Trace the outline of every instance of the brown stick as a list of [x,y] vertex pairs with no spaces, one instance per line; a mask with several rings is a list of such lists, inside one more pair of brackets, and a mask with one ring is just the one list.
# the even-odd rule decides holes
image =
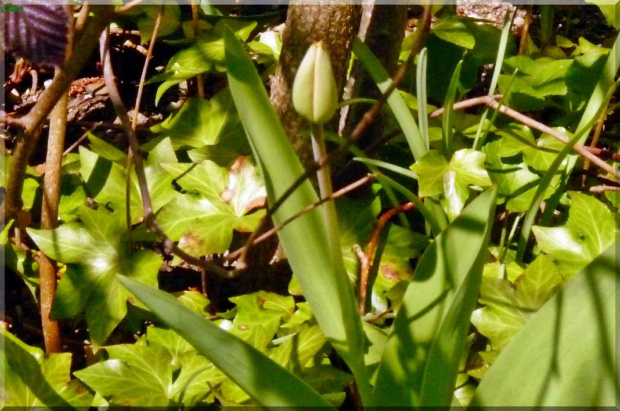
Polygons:
[[620,187],[616,186],[604,185],[600,185],[598,186],[594,186],[589,189],[590,192],[599,193],[601,193],[607,191],[620,191]]
[[[607,101],[605,108],[601,112],[596,125],[595,129],[589,148],[596,148],[599,139],[602,132],[605,121],[607,114],[607,109],[609,105],[609,101]],[[583,170],[586,172],[590,169],[590,162],[587,158],[585,161],[584,159]],[[585,173],[582,177],[582,185],[585,186],[586,178]]]
[[[194,37],[197,37],[200,33],[199,9],[198,4],[196,0],[191,0],[192,22]],[[205,98],[204,91],[204,78],[202,72],[196,76],[197,94],[199,98]]]
[[362,265],[362,269],[360,275],[359,298],[359,307],[361,316],[365,315],[365,308],[370,270],[372,265],[375,251],[382,231],[384,227],[391,218],[399,213],[409,211],[415,207],[414,203],[409,202],[389,210],[381,215],[370,238],[366,253],[366,258],[368,262],[366,265]]
[[[58,207],[60,196],[60,187],[62,163],[67,117],[68,96],[66,92],[54,108],[50,117],[50,125],[46,163],[46,170],[43,185],[43,194],[41,218],[41,225],[43,229],[50,230],[57,226],[58,216]],[[39,266],[41,313],[43,334],[46,352],[50,353],[63,351],[58,322],[50,319],[52,304],[55,296],[57,277],[55,264],[48,257],[41,253],[37,253]]]
[[[131,127],[134,133],[136,131],[145,82],[156,39],[160,28],[163,15],[163,5],[159,11],[155,22],[148,49],[146,54],[142,72],[140,78],[138,90],[134,107],[134,115],[132,121]],[[125,193],[126,191],[126,214],[127,236],[128,244],[131,250],[134,247],[132,231],[131,204],[131,185],[132,179],[131,166],[132,157],[131,150],[129,150],[126,161],[126,167],[127,171]]]
[[15,213],[22,208],[21,195],[28,161],[32,152],[38,141],[40,128],[47,117],[60,98],[68,88],[71,82],[78,74],[90,55],[90,51],[94,48],[100,33],[108,24],[112,17],[113,8],[109,6],[92,6],[93,15],[76,46],[80,53],[73,53],[62,70],[58,70],[50,87],[45,90],[37,102],[26,116],[19,118],[5,117],[5,123],[19,127],[19,135],[9,173],[6,189],[4,213],[3,217],[5,222],[15,217]]
[[529,30],[531,22],[533,5],[528,5],[525,9],[525,15],[524,22],[522,28],[520,41],[518,55],[522,55],[526,54],[528,46]]
[[137,138],[135,132],[132,128],[126,109],[122,101],[116,85],[109,52],[109,33],[106,29],[101,35],[100,40],[100,49],[104,78],[109,94],[110,99],[119,118],[123,127],[128,140],[138,181],[142,202],[145,221],[150,230],[155,233],[167,252],[176,254],[181,258],[189,263],[202,268],[224,278],[231,278],[235,276],[235,272],[228,271],[210,261],[207,261],[190,255],[182,250],[171,240],[167,236],[157,222],[153,213],[153,209],[145,173],[142,156]]
[[[490,97],[488,96],[483,96],[461,102],[454,105],[454,109],[461,109],[483,104],[498,111],[503,114],[528,126],[550,135],[553,137],[566,144],[570,141],[569,137],[551,128],[504,105],[500,105],[495,99],[497,96]],[[589,147],[580,145],[574,145],[573,149],[582,156],[590,161],[598,167],[619,179],[620,179],[620,172],[615,169],[598,157],[598,155],[607,156],[615,160],[620,160],[620,155],[614,153],[610,153],[605,150],[593,147]],[[441,116],[445,110],[443,108],[435,111],[430,115],[432,118]]]

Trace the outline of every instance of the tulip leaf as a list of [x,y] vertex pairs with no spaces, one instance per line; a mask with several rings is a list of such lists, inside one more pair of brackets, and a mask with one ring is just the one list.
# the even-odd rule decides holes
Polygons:
[[616,252],[618,244],[613,243],[589,264],[558,293],[548,301],[532,317],[502,352],[486,374],[472,399],[471,406],[478,407],[511,406],[532,407],[562,406],[585,407],[613,407],[616,403],[618,390],[615,367],[616,362],[615,343],[616,316],[615,312],[617,272]]

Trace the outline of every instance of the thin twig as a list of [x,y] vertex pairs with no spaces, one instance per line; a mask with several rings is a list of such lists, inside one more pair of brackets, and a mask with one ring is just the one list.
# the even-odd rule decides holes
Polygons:
[[94,123],[91,127],[91,128],[87,130],[68,148],[64,151],[63,156],[65,156],[71,152],[77,147],[86,139],[87,139],[89,134],[97,127],[98,123]]
[[[276,234],[291,222],[303,215],[309,212],[328,201],[336,199],[344,195],[377,178],[378,174],[370,174],[350,184],[335,192],[329,197],[320,199],[318,202],[307,206],[297,213],[287,219],[278,225],[267,231],[253,240],[250,246],[254,246],[266,240]],[[226,258],[227,262],[239,258],[248,245],[246,242],[246,245],[229,254]]]
[[598,185],[600,186],[596,186],[590,187],[589,191],[595,193],[602,193],[608,191],[620,191],[620,187],[616,186],[604,185]]
[[[200,33],[200,29],[199,10],[198,4],[196,0],[191,0],[192,22],[194,37],[198,37]],[[204,89],[204,78],[202,73],[196,74],[196,80],[197,94],[199,98],[205,98]]]
[[[538,130],[549,135],[566,144],[570,143],[570,138],[559,132],[551,128],[516,111],[505,106],[500,106],[499,103],[492,99],[487,99],[487,105],[512,118],[530,127]],[[620,171],[615,170],[614,168],[602,160],[585,147],[580,145],[574,145],[572,149],[585,158],[590,160],[594,164],[603,170],[614,176],[618,179],[620,179]]]
[[[610,101],[608,100],[604,108],[601,112],[597,122],[591,142],[589,148],[595,148],[598,143],[600,136],[602,132],[605,121],[607,115],[607,111]],[[590,167],[590,160],[586,159],[583,164],[583,170],[587,172]],[[582,186],[585,186],[586,179],[586,175],[582,175]]]
[[268,209],[257,229],[253,232],[246,242],[245,247],[250,247],[260,232],[262,231],[266,224],[281,206],[296,189],[323,167],[344,155],[348,152],[350,146],[361,137],[366,130],[375,119],[391,94],[401,83],[405,77],[409,68],[413,61],[415,56],[421,50],[429,31],[432,17],[431,9],[431,5],[426,5],[424,11],[423,21],[419,28],[419,33],[412,45],[409,57],[406,62],[402,65],[394,76],[390,85],[382,95],[364,115],[351,134],[350,138],[325,157],[323,161],[315,162],[314,166],[309,167]]
[[[481,105],[486,105],[488,100],[489,96],[481,96],[461,101],[454,104],[453,107],[454,110],[461,110]],[[436,118],[441,116],[445,112],[443,107],[432,112],[429,116],[431,118]],[[502,95],[494,95],[492,99],[499,100],[502,98]]]
[[[156,19],[151,37],[139,83],[138,90],[134,107],[134,113],[131,126],[134,133],[135,133],[138,121],[143,93],[147,74],[154,47],[161,24],[163,13],[163,5],[162,5]],[[131,150],[128,150],[126,162],[126,168],[127,172],[126,177],[125,191],[126,195],[126,214],[127,236],[128,243],[130,250],[134,247],[132,231],[131,202],[132,170],[132,155]]]
[[372,265],[375,251],[383,228],[392,217],[400,213],[408,211],[414,208],[415,206],[414,202],[409,202],[389,210],[381,215],[370,238],[366,252],[366,258],[368,262],[366,266],[366,270],[362,270],[360,274],[359,297],[359,307],[361,316],[365,315],[365,307],[367,295],[367,290],[370,272],[370,268]]
[[[526,125],[531,128],[536,129],[557,139],[565,144],[571,142],[569,137],[551,128],[504,105],[500,105],[495,99],[497,96],[490,97],[488,96],[483,96],[461,102],[454,105],[455,110],[483,104],[498,111],[503,114]],[[598,155],[608,157],[614,160],[620,160],[620,155],[598,148],[579,145],[574,145],[573,149],[579,154],[590,161],[598,167],[619,179],[620,179],[620,171],[618,171],[598,157]],[[443,114],[443,109],[439,109],[431,114],[431,117],[437,117]]]
[[145,221],[150,230],[156,234],[163,246],[166,252],[175,254],[184,260],[193,265],[204,268],[206,270],[224,278],[233,278],[237,273],[228,271],[210,261],[207,261],[190,255],[179,248],[165,233],[155,218],[143,163],[143,159],[135,132],[131,127],[130,120],[117,88],[111,63],[109,49],[109,32],[105,29],[100,38],[100,51],[103,68],[104,79],[108,90],[110,99],[119,118],[124,128],[124,131],[128,139],[140,191]]

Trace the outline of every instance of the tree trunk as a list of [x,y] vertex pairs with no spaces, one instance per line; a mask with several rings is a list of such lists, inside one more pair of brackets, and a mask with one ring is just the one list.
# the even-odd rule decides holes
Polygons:
[[[407,6],[399,5],[381,5],[372,4],[364,5],[362,15],[359,32],[359,36],[375,55],[391,76],[397,71],[398,59],[405,31],[407,19]],[[354,63],[345,93],[345,98],[356,98],[360,97],[378,99],[381,94],[376,84],[366,70],[357,59]],[[349,136],[370,106],[364,104],[348,105],[342,109],[339,129],[340,135]],[[356,143],[358,147],[363,148],[380,138],[384,130],[385,122],[384,116],[380,114],[362,135]],[[336,170],[336,187],[345,186],[360,177],[366,171],[366,167],[356,162],[345,169]]]
[[311,139],[300,136],[305,122],[297,113],[292,104],[291,92],[294,79],[298,68],[309,46],[318,41],[323,41],[330,56],[337,85],[341,91],[343,86],[348,66],[353,38],[357,31],[359,25],[360,7],[352,5],[338,5],[343,1],[329,0],[321,4],[308,4],[301,0],[293,0],[289,6],[286,24],[282,38],[283,43],[278,68],[271,85],[271,100],[281,120],[285,130],[303,164],[306,169],[314,162],[312,152]]

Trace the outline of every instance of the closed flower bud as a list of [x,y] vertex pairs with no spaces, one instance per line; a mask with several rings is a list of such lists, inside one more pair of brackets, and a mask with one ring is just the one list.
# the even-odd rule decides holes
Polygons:
[[332,118],[338,106],[338,92],[331,65],[329,56],[323,46],[321,41],[310,46],[298,69],[293,85],[292,96],[293,104],[297,112],[302,116],[314,124],[323,124]]

